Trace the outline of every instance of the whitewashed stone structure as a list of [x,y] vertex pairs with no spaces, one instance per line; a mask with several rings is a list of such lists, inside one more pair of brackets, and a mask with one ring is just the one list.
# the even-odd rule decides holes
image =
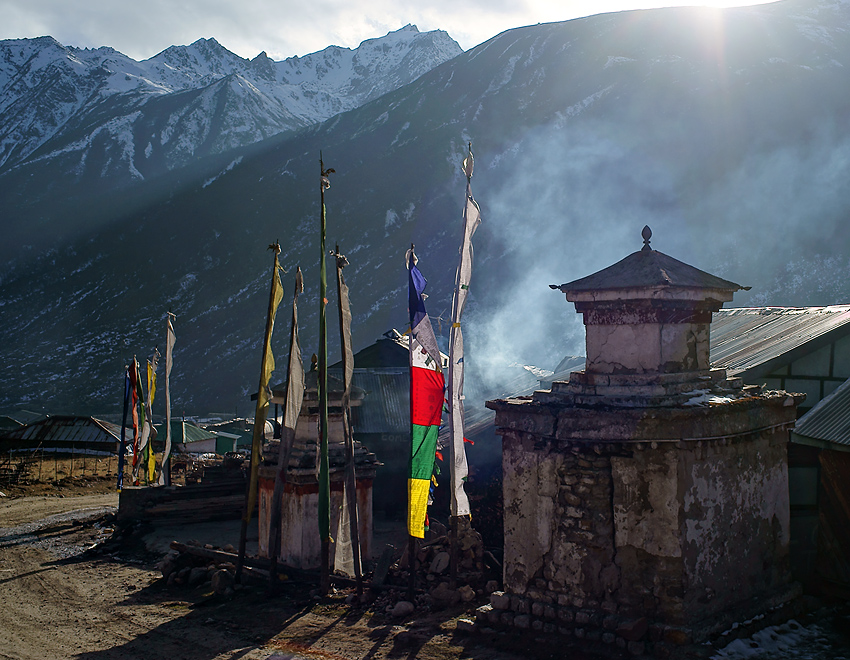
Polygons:
[[[283,565],[303,570],[320,568],[321,559],[321,544],[318,521],[318,476],[319,454],[318,434],[319,416],[316,371],[306,374],[306,389],[303,403],[296,427],[293,448],[287,468],[287,480],[283,495],[281,515],[281,549],[278,559]],[[329,376],[329,423],[328,427],[331,531],[332,538],[336,538],[343,497],[345,454],[342,417],[342,382]],[[355,442],[356,491],[358,506],[358,529],[363,561],[371,559],[373,529],[372,506],[372,487],[378,460],[361,443]],[[278,469],[279,444],[275,442],[270,444],[259,471],[259,555],[269,557],[269,533],[271,502]],[[352,397],[351,405],[359,405],[363,394],[361,390]],[[273,392],[272,403],[283,403],[283,393]],[[333,540],[329,551],[332,567],[335,550]]]
[[709,366],[708,352],[710,315],[742,287],[704,272],[651,249],[645,227],[644,248],[594,275],[557,287],[585,318],[587,354],[586,369],[532,396],[487,402],[496,413],[497,432],[503,437],[504,551],[504,590],[478,612],[482,622],[558,633],[627,649],[635,654],[669,655],[669,647],[698,641],[793,597],[789,566],[789,514],[786,443],[801,395],[762,391]]

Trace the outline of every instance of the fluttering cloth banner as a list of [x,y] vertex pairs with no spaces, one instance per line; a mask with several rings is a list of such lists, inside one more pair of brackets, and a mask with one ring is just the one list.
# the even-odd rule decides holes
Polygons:
[[429,490],[433,473],[436,447],[444,401],[445,386],[440,353],[430,320],[425,309],[423,294],[427,283],[416,265],[416,259],[412,249],[408,253],[409,283],[409,305],[411,332],[409,341],[411,440],[410,467],[408,483],[408,532],[411,537],[424,538]]
[[472,270],[473,254],[472,237],[481,220],[479,207],[472,196],[471,187],[471,179],[473,167],[473,156],[470,148],[468,157],[464,161],[464,170],[467,177],[466,200],[463,216],[463,234],[452,308],[448,389],[449,419],[451,442],[449,446],[450,454],[450,465],[451,495],[450,512],[452,516],[464,516],[470,514],[469,502],[464,486],[468,476],[468,467],[464,443],[464,407],[463,403],[464,361],[464,340],[460,322],[468,294]]

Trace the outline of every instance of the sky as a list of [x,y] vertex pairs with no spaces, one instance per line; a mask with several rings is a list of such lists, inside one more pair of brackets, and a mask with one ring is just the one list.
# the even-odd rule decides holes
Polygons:
[[275,61],[316,52],[330,45],[355,49],[363,40],[379,37],[412,23],[422,32],[438,29],[445,30],[465,51],[508,29],[539,23],[562,21],[598,13],[687,4],[719,7],[760,4],[770,0],[708,0],[685,2],[633,0],[436,0],[413,2],[406,0],[183,0],[132,0],[0,0],[0,39],[31,38],[50,35],[66,46],[91,47],[110,46],[136,60],[149,58],[171,45],[187,45],[201,38],[214,38],[226,48],[244,58],[252,58],[263,51]]

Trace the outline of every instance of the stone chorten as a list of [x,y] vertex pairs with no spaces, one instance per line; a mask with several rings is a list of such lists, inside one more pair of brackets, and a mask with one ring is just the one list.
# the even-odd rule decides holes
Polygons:
[[789,563],[789,514],[786,444],[802,395],[759,391],[709,364],[709,330],[712,313],[744,287],[704,272],[650,248],[649,227],[645,227],[643,249],[590,276],[552,288],[564,292],[586,323],[586,368],[532,396],[486,402],[496,413],[497,433],[503,436],[504,588],[478,614],[487,625],[515,625],[614,644],[636,653],[663,653],[666,645],[696,642],[791,598]]
[[[306,374],[306,388],[302,408],[296,425],[294,442],[288,466],[281,513],[281,547],[279,560],[286,566],[305,570],[319,568],[321,560],[321,544],[318,525],[319,411],[317,372],[312,370]],[[342,399],[343,385],[342,380],[328,375],[328,444],[330,488],[331,535],[333,539],[339,538],[340,513],[344,495],[345,448],[344,444]],[[354,455],[358,509],[358,528],[363,562],[371,559],[373,530],[372,507],[372,488],[378,459],[358,441],[354,441]],[[259,554],[268,558],[271,501],[278,469],[279,441],[272,441],[264,453],[263,462],[259,469]],[[360,405],[365,394],[360,388],[352,388],[351,406]],[[285,390],[273,388],[271,402],[284,404]],[[330,552],[332,569],[335,555],[335,542],[331,541]]]

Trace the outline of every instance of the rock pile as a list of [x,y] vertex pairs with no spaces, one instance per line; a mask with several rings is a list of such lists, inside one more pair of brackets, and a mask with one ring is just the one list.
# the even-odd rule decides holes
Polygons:
[[[468,518],[460,518],[458,522],[456,551],[457,555],[457,572],[455,586],[451,585],[450,575],[451,553],[450,534],[445,526],[435,521],[431,522],[431,540],[420,545],[415,558],[415,585],[418,593],[413,604],[418,609],[440,610],[461,603],[470,603],[478,598],[483,598],[498,588],[499,584],[493,577],[499,577],[498,572],[487,570],[498,568],[487,563],[481,535],[471,526]],[[398,551],[399,558],[390,568],[388,582],[397,585],[409,584],[409,572],[407,547]],[[378,599],[387,602],[384,608],[391,615],[395,600],[402,594],[400,589],[397,595],[393,590]]]
[[[238,586],[234,582],[235,565],[231,560],[214,558],[205,558],[186,552],[172,550],[159,562],[158,567],[168,586],[185,586],[189,588],[194,588],[209,583],[212,590],[219,595],[231,595]],[[227,552],[233,552],[232,546],[226,546],[223,550]],[[190,542],[190,545],[200,546],[200,544]],[[208,544],[205,548],[212,549]]]

